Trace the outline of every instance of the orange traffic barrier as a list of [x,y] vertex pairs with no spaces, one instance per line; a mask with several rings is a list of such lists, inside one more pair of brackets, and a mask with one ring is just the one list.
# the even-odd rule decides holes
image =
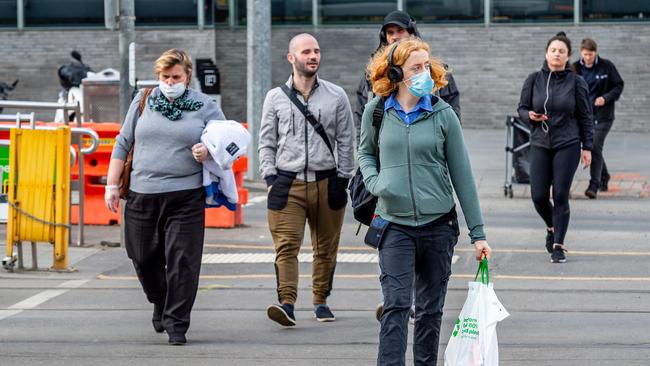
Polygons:
[[[105,208],[104,197],[106,181],[106,177],[115,139],[119,132],[121,126],[117,123],[83,123],[82,127],[90,128],[97,132],[99,137],[99,145],[97,149],[94,153],[84,156],[84,223],[94,225],[106,225],[117,224],[119,221],[119,214],[111,212]],[[71,207],[71,219],[74,224],[79,223],[79,206],[76,204]],[[79,175],[78,161],[72,168],[72,173],[73,179],[77,179]]]

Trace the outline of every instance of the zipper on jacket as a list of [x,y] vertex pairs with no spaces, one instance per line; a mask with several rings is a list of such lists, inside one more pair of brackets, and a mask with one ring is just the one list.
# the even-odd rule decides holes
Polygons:
[[[307,126],[308,122],[305,118],[304,124],[303,122],[304,127],[304,131],[305,151],[305,158],[304,177],[306,183],[308,180],[308,166],[309,160],[308,139],[308,131]],[[305,102],[305,107],[308,111],[309,110],[309,106],[308,102],[306,104]]]
[[411,163],[411,159],[410,148],[411,144],[410,135],[410,125],[407,125],[407,158],[408,174],[409,186],[411,197],[414,214],[415,222],[416,226],[419,226],[415,199],[414,194],[412,178]]
[[291,116],[292,132],[293,136],[295,136],[295,124],[294,115],[293,106],[291,109]]

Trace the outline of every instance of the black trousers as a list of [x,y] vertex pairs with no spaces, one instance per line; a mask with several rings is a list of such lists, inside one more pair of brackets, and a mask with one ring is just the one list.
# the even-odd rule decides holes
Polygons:
[[131,191],[128,196],[124,215],[126,249],[149,302],[163,307],[162,323],[168,334],[175,333],[185,334],[190,325],[190,313],[197,293],[204,237],[205,203],[205,192],[202,188],[155,194],[142,194]]
[[458,239],[459,231],[455,208],[451,212],[431,223],[416,227],[411,227],[390,223],[379,246],[379,262],[381,270],[380,280],[384,299],[384,308],[382,315],[377,366],[404,366],[407,347],[409,313],[413,302],[413,284],[415,283],[415,318],[413,348],[414,366],[435,366],[437,362],[441,321],[449,277],[451,273],[451,264],[454,248]]
[[590,168],[590,186],[597,188],[599,188],[601,180],[608,180],[610,176],[604,159],[603,153],[604,143],[613,123],[613,120],[599,120],[594,122],[594,137],[592,153],[592,162]]
[[[569,198],[570,188],[580,159],[581,151],[580,142],[558,149],[548,149],[532,146],[530,152],[530,182],[532,199],[536,210],[548,227],[554,227],[554,243],[563,244],[568,227],[570,216]],[[550,190],[553,186],[553,203],[550,202]]]

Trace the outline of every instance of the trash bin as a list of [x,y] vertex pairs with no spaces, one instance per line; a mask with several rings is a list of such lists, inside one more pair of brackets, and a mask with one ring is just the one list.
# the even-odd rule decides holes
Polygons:
[[109,68],[96,73],[88,72],[87,76],[82,82],[83,108],[84,122],[119,122],[120,118],[119,109],[120,73],[116,70]]
[[220,80],[219,70],[212,59],[196,59],[196,75],[202,92],[213,97],[217,102],[220,107],[221,105]]

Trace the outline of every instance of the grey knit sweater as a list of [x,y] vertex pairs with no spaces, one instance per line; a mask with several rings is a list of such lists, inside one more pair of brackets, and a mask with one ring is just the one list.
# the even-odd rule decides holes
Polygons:
[[[130,187],[132,191],[145,194],[177,191],[197,188],[202,186],[202,165],[193,158],[191,151],[192,146],[200,141],[200,137],[204,128],[209,120],[225,120],[225,117],[215,100],[204,94],[189,88],[188,99],[204,102],[203,107],[196,111],[183,111],[182,118],[176,121],[171,121],[158,112],[151,110],[148,103],[141,117],[139,113],[139,103],[142,97],[142,92],[138,93],[132,102],[119,134],[116,138],[112,155],[112,159],[125,160],[134,141],[133,131],[135,123],[135,145]],[[160,91],[156,87],[151,94],[152,98],[160,95]]]

